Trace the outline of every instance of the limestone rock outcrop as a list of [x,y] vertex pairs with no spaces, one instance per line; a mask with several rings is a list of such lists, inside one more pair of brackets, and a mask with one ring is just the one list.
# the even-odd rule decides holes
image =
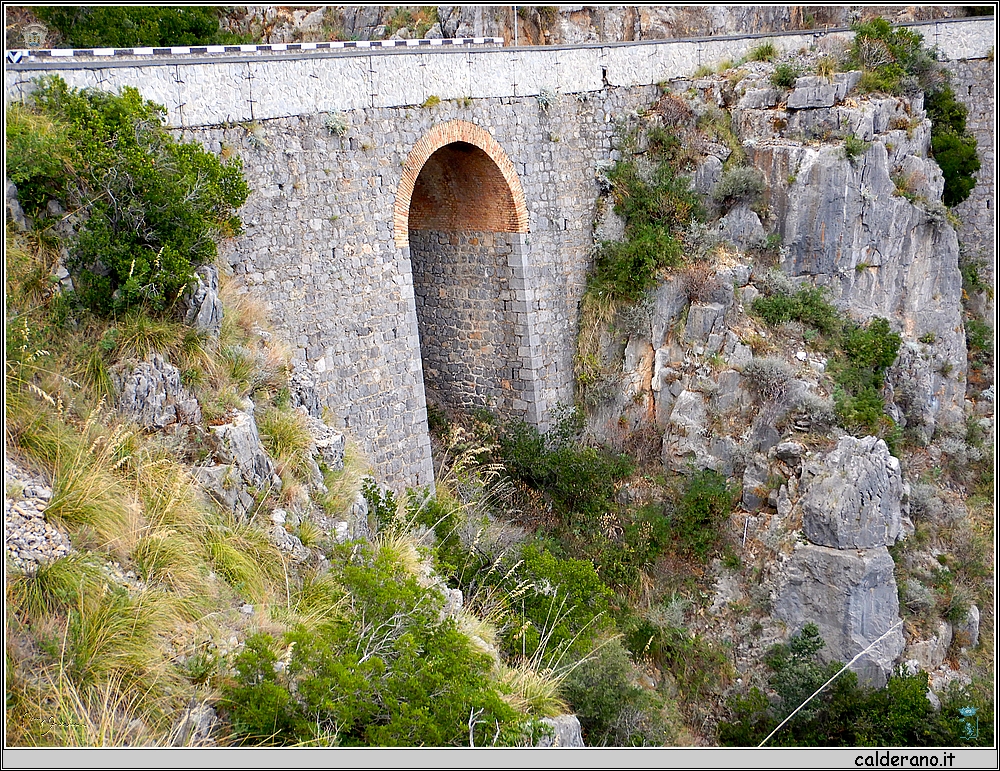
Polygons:
[[219,336],[223,315],[223,304],[218,294],[219,289],[218,272],[216,266],[200,266],[196,271],[196,283],[186,294],[182,299],[185,322],[214,337]]
[[579,719],[574,715],[561,715],[554,718],[544,718],[540,721],[552,729],[552,736],[540,740],[536,746],[541,747],[584,747]]
[[146,355],[145,360],[134,365],[121,365],[112,369],[111,376],[118,393],[117,409],[124,416],[134,420],[147,430],[155,430],[176,424],[195,424],[201,421],[201,410],[196,398],[182,383],[180,370],[157,352]]
[[839,73],[830,81],[817,77],[799,78],[784,104],[759,99],[759,93],[770,88],[769,80],[751,75],[737,85],[733,121],[752,154],[752,162],[767,178],[766,202],[781,240],[781,267],[788,275],[828,289],[835,304],[860,321],[881,315],[910,343],[933,338],[933,350],[922,359],[907,354],[889,379],[904,391],[908,406],[899,417],[914,423],[918,435],[929,439],[938,424],[956,424],[964,420],[966,349],[961,310],[962,286],[957,235],[940,200],[944,177],[929,155],[930,124],[923,111],[923,96],[855,99],[852,91],[859,73]]
[[785,622],[790,631],[798,631],[809,622],[815,622],[826,645],[819,655],[827,661],[848,661],[892,628],[891,633],[868,652],[852,667],[862,679],[878,687],[884,685],[905,644],[899,617],[898,598],[893,574],[894,562],[885,547],[863,550],[838,550],[812,544],[799,544],[783,570],[783,585],[778,591],[773,610],[774,617]]
[[271,485],[280,490],[281,481],[277,474],[273,463],[262,445],[254,417],[254,403],[247,398],[244,410],[235,411],[229,422],[210,429],[218,441],[217,457],[225,464],[231,464],[238,473],[243,484],[261,490]]
[[821,654],[829,660],[849,661],[883,635],[889,633],[853,666],[861,678],[877,686],[884,684],[904,647],[893,561],[887,550],[900,536],[908,491],[901,477],[898,459],[890,455],[883,440],[872,437],[843,437],[830,453],[804,461],[798,487],[804,534],[809,542],[799,543],[783,568],[774,604],[774,617],[785,621],[793,632],[810,622],[816,622],[827,645]]
[[899,460],[891,455],[883,440],[870,436],[865,438],[843,437],[834,450],[818,461],[807,461],[803,467],[800,482],[804,534],[812,543],[838,549],[864,549],[893,545],[900,535],[902,511],[907,491],[901,475]]

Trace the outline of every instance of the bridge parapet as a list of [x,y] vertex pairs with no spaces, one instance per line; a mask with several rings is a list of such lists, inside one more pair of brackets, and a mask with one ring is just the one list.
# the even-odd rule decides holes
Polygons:
[[[18,64],[7,63],[5,99],[22,97],[31,88],[30,80],[41,72],[58,71],[71,86],[117,89],[125,85],[141,86],[144,95],[168,107],[168,123],[177,128],[379,107],[421,106],[432,94],[442,100],[516,97],[595,92],[609,85],[628,87],[650,85],[691,74],[699,65],[739,59],[766,39],[782,52],[850,39],[850,30],[817,31],[618,44],[523,48],[472,47],[453,45],[395,47],[373,53],[361,49],[323,50],[324,44],[298,44],[302,48],[276,52],[277,46],[248,46],[252,51],[198,57],[161,55],[151,48],[148,60],[103,57],[28,56]],[[913,24],[946,60],[988,58],[995,41],[995,21],[991,17]]]

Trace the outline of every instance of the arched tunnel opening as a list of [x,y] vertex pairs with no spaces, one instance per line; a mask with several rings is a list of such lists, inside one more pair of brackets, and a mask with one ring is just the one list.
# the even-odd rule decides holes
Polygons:
[[408,235],[425,391],[428,404],[465,411],[485,407],[505,416],[525,417],[529,407],[525,398],[535,374],[526,370],[528,340],[522,251],[524,244],[511,187],[494,160],[480,147],[459,141],[444,145],[431,154],[421,168],[414,185],[408,213]]

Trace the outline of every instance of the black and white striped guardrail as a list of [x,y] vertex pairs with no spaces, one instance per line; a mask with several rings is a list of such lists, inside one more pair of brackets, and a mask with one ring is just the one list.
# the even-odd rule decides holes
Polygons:
[[503,37],[474,37],[470,38],[393,40],[372,40],[249,45],[215,46],[111,48],[71,49],[37,49],[11,50],[5,55],[9,64],[19,64],[27,58],[105,57],[195,55],[270,52],[296,52],[320,50],[411,48],[484,45],[489,46],[504,46]]

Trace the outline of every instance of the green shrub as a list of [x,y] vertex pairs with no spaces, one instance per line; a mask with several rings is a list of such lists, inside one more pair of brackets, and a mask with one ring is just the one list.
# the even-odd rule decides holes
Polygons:
[[806,287],[792,294],[781,292],[756,298],[751,306],[751,312],[773,327],[789,321],[800,321],[813,327],[822,333],[830,335],[835,334],[840,330],[842,323],[839,312],[835,306],[827,300],[827,290],[822,287]]
[[846,158],[853,163],[855,159],[865,154],[871,146],[871,142],[867,142],[852,134],[844,138],[843,152]]
[[713,199],[727,206],[732,206],[739,202],[751,202],[757,199],[766,189],[766,181],[763,174],[758,170],[752,167],[736,167],[726,171],[713,189],[711,194]]
[[852,25],[855,36],[848,54],[848,65],[863,70],[863,77],[858,87],[862,89],[895,94],[901,94],[926,88],[937,82],[939,69],[932,53],[923,46],[923,37],[918,33],[905,28],[895,28],[886,20],[881,17]]
[[564,692],[580,721],[587,746],[664,746],[671,732],[661,716],[662,702],[633,684],[633,668],[626,652],[617,639],[603,646],[568,675],[564,683]]
[[797,79],[801,75],[801,70],[793,65],[786,63],[780,63],[776,67],[771,76],[770,81],[776,88],[783,89],[790,89],[794,87]]
[[543,547],[532,545],[523,551],[524,564],[518,575],[529,585],[519,607],[513,608],[521,617],[520,625],[508,639],[507,647],[511,653],[520,653],[546,663],[555,663],[569,653],[572,661],[578,659],[593,649],[593,640],[606,624],[600,619],[607,611],[611,592],[598,575],[590,561],[557,557]]
[[392,490],[387,489],[383,491],[374,479],[369,476],[362,484],[362,492],[368,506],[369,518],[376,526],[380,528],[390,524],[398,519],[398,506],[395,494]]
[[[976,706],[980,711],[980,727],[987,717],[990,724],[974,744],[985,747],[992,742],[992,704],[987,705],[967,693],[956,693],[948,698],[951,708],[935,712],[927,698],[928,678],[925,672],[893,674],[883,689],[873,689],[859,684],[856,673],[849,670],[840,675],[769,740],[769,746],[967,746],[973,743],[963,737],[957,706]],[[736,721],[719,723],[719,743],[724,746],[757,746],[784,719],[842,667],[840,662],[818,663],[818,653],[825,646],[816,625],[809,623],[786,643],[772,647],[765,660],[771,671],[768,683],[778,697],[772,702],[757,688],[734,698],[729,705]]]
[[[100,91],[71,89],[58,77],[43,78],[33,95],[35,111],[59,127],[49,134],[60,148],[53,153],[61,162],[45,165],[32,160],[38,156],[17,132],[9,150],[33,215],[38,213],[50,194],[55,193],[65,205],[80,198],[84,217],[70,255],[69,267],[76,273],[78,294],[85,305],[99,313],[108,314],[139,306],[159,314],[171,310],[193,278],[193,267],[214,261],[217,237],[238,232],[241,224],[235,212],[249,194],[238,160],[225,164],[195,143],[180,144],[162,127],[164,108],[142,99],[137,90],[126,87],[120,96]],[[63,173],[70,157],[76,174]],[[63,137],[68,137],[71,148],[63,148]]]
[[720,542],[734,505],[734,490],[730,488],[726,477],[713,470],[705,469],[694,474],[689,478],[681,496],[669,518],[671,534],[680,553],[704,561]]
[[749,60],[753,61],[764,62],[773,60],[777,55],[777,50],[773,43],[768,42],[755,47],[751,50],[748,56]]
[[651,131],[649,144],[655,163],[650,169],[641,168],[636,160],[619,160],[608,174],[616,212],[626,220],[625,239],[619,243],[604,243],[598,252],[590,285],[614,297],[633,301],[654,284],[659,269],[679,264],[683,250],[678,236],[689,221],[702,215],[701,203],[697,194],[691,190],[687,177],[677,175],[671,163],[678,152],[679,142],[673,134],[663,129]]
[[[891,331],[887,320],[877,317],[872,318],[867,325],[861,325],[843,317],[827,299],[825,289],[817,287],[802,289],[794,293],[779,290],[770,295],[756,298],[750,311],[772,326],[791,321],[798,321],[808,325],[824,336],[815,343],[832,353],[827,368],[835,383],[834,398],[835,410],[841,424],[847,428],[862,429],[890,440],[893,436],[894,424],[884,413],[884,401],[881,395],[885,373],[895,360],[901,344],[901,336]],[[765,372],[758,373],[751,370],[751,386],[759,379],[761,388],[769,388],[772,382]]]
[[[235,662],[235,677],[226,687],[222,703],[230,717],[236,737],[253,743],[376,746],[465,745],[471,740],[477,745],[520,743],[531,728],[529,719],[508,706],[501,698],[491,678],[493,659],[473,647],[468,637],[460,633],[452,619],[440,620],[442,598],[432,589],[423,588],[384,552],[356,551],[341,567],[340,580],[351,601],[341,617],[331,618],[317,628],[297,627],[279,645],[265,634],[252,635]],[[469,727],[472,714],[479,718]]]
[[10,106],[6,118],[7,176],[18,188],[18,200],[25,212],[34,217],[44,209],[49,199],[65,197],[65,184],[80,164],[79,154],[70,136],[70,127],[65,123],[46,115],[35,113],[15,103]]
[[613,498],[619,482],[633,472],[635,466],[627,456],[614,454],[602,448],[584,446],[575,441],[573,427],[579,425],[580,413],[575,411],[565,416],[546,434],[541,434],[538,429],[523,422],[517,422],[506,427],[500,437],[500,453],[508,474],[547,494],[564,524],[590,522],[613,506]]
[[682,244],[668,232],[649,225],[634,228],[629,240],[621,242],[604,242],[597,254],[592,281],[595,286],[627,300],[636,300],[656,284],[658,270],[678,265],[682,258]]
[[967,199],[976,183],[974,176],[981,166],[977,153],[977,141],[968,131],[966,125],[967,108],[957,100],[951,87],[946,85],[938,90],[928,93],[925,99],[925,108],[932,123],[931,142],[932,153],[942,171],[945,181],[942,200],[947,206],[954,206]]

